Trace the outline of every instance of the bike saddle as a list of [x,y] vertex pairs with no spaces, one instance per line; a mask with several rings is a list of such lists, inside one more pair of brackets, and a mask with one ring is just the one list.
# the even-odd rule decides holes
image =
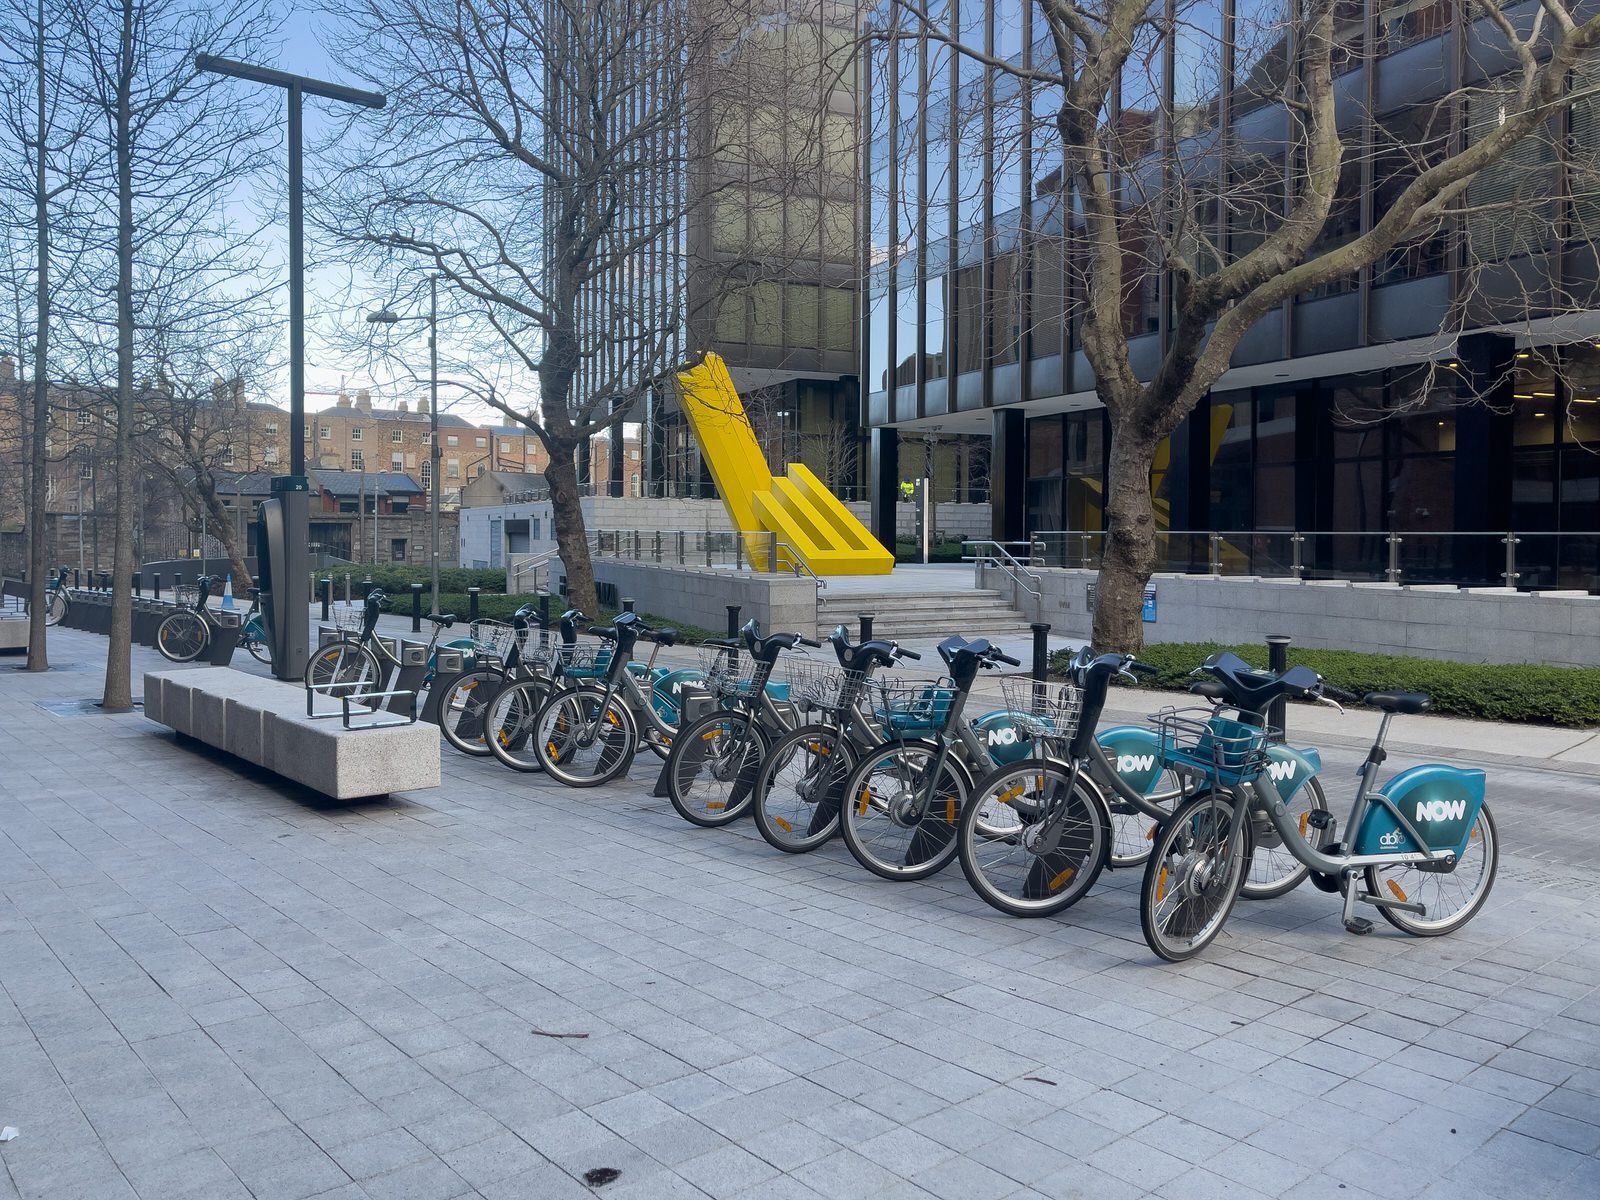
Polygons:
[[455,614],[427,614],[426,619],[436,625],[445,628],[451,628],[457,619]]
[[676,629],[668,627],[656,630],[649,636],[658,646],[672,647],[677,641],[678,633]]
[[1364,702],[1389,713],[1402,714],[1417,714],[1429,711],[1431,707],[1431,698],[1428,694],[1400,691],[1368,692],[1364,697]]

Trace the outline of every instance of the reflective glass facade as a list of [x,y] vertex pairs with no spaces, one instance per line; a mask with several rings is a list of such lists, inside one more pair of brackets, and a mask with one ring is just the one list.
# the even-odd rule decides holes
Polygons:
[[[1600,267],[1591,239],[1600,234],[1600,96],[1600,66],[1579,69],[1572,109],[1474,179],[1462,213],[1414,236],[1372,266],[1299,295],[1261,319],[1237,349],[1233,366],[1252,369],[1247,388],[1226,377],[1162,450],[1152,480],[1159,519],[1168,530],[1324,530],[1331,536],[1303,548],[1328,573],[1360,574],[1384,563],[1384,531],[1407,530],[1407,575],[1499,581],[1489,531],[1517,526],[1546,533],[1600,529],[1584,440],[1587,406],[1573,365],[1592,349],[1543,347],[1535,321],[1562,308],[1600,309]],[[1017,430],[1000,412],[1026,405],[1019,468],[997,483],[995,536],[1016,538],[1037,531],[1099,531],[1106,431],[1080,341],[1087,246],[1065,200],[1054,91],[952,53],[913,26],[872,53],[865,74],[862,387],[873,427]],[[1280,94],[1294,63],[1283,0],[1165,0],[1171,39],[1140,43],[1111,99],[1104,125],[1126,159],[1139,161],[1170,139],[1185,253],[1202,273],[1258,246],[1287,204],[1282,153],[1289,136]],[[1496,127],[1507,92],[1485,69],[1504,70],[1492,27],[1452,0],[1343,0],[1336,14],[1338,118],[1349,152],[1315,255],[1361,236],[1417,172]],[[1120,312],[1136,371],[1149,372],[1165,350],[1172,284],[1160,262],[1157,221],[1170,219],[1157,186],[1129,192],[1122,238],[1128,281]],[[1023,67],[1054,64],[1037,6],[1024,0],[937,0],[928,10],[965,44]],[[1584,581],[1585,555],[1550,537],[1519,582]],[[1492,329],[1504,320],[1525,323],[1519,338],[1469,332],[1454,349],[1425,349],[1442,328]],[[1531,361],[1553,363],[1547,387],[1521,383]],[[1208,552],[1170,538],[1174,565]],[[1470,380],[1443,365],[1452,354],[1470,362]],[[1481,546],[1440,534],[1484,530]],[[1270,539],[1270,552],[1288,558],[1287,539]],[[1324,355],[1337,369],[1295,364]]]

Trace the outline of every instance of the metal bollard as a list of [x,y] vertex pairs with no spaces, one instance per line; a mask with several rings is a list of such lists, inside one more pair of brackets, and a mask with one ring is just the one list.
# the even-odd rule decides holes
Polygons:
[[636,601],[630,597],[622,597],[620,601],[622,612],[634,613]]
[[352,585],[352,576],[347,572],[344,576],[344,601],[347,605],[351,603],[352,593],[351,589]]
[[865,642],[872,639],[873,635],[874,613],[859,613],[858,618],[860,629],[859,642]]
[[81,589],[81,570],[78,568],[73,568],[73,585],[74,589]]
[[[730,604],[726,606],[727,622],[727,637],[736,639],[739,631],[741,606]],[[739,655],[736,648],[730,651],[729,660],[730,668],[737,669]]]
[[142,572],[134,571],[132,578],[133,595],[142,599]]
[[1031,672],[1033,681],[1033,696],[1035,711],[1042,711],[1044,700],[1049,658],[1048,637],[1051,625],[1037,622],[1030,625],[1033,635]]
[[361,584],[363,601],[370,595],[374,587],[372,579],[369,572],[364,578]]
[[467,590],[468,600],[468,622],[475,622],[479,620],[479,602],[480,588],[470,586]]
[[321,600],[321,620],[326,622],[331,620],[331,608],[333,592],[333,582],[331,577],[323,577],[319,582],[319,589]]
[[410,586],[412,602],[412,632],[421,632],[422,607],[422,600],[423,584],[413,582]]
[[546,592],[540,592],[538,597],[539,609],[539,620],[542,627],[548,630],[550,623],[550,611],[551,595]]
[[159,601],[161,597],[161,574],[159,572],[153,573],[152,580],[153,599]]
[[[1287,669],[1287,649],[1292,639],[1287,635],[1267,635],[1265,639],[1268,647],[1268,667],[1273,674],[1280,674]],[[1279,731],[1276,740],[1283,741],[1286,731],[1286,697],[1281,696],[1269,704],[1265,719],[1268,726]]]

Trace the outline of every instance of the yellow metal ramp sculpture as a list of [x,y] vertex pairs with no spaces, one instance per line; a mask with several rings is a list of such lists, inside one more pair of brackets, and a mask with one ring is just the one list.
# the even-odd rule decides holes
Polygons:
[[[709,353],[702,364],[677,376],[682,405],[734,527],[743,533],[747,555],[758,571],[793,570],[802,565],[818,576],[887,574],[893,570],[893,557],[804,464],[788,464],[785,476],[773,478],[722,358]],[[773,541],[777,542],[776,562],[768,562]]]

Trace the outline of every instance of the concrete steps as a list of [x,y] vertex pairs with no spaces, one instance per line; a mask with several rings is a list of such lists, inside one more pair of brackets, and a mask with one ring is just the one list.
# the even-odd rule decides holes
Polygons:
[[830,597],[825,590],[818,599],[818,635],[827,636],[837,624],[846,624],[853,641],[859,634],[859,614],[870,613],[874,616],[873,636],[900,641],[935,639],[954,634],[1012,644],[1032,638],[1028,620],[1011,607],[997,591],[970,589],[946,592],[916,592],[848,593]]

